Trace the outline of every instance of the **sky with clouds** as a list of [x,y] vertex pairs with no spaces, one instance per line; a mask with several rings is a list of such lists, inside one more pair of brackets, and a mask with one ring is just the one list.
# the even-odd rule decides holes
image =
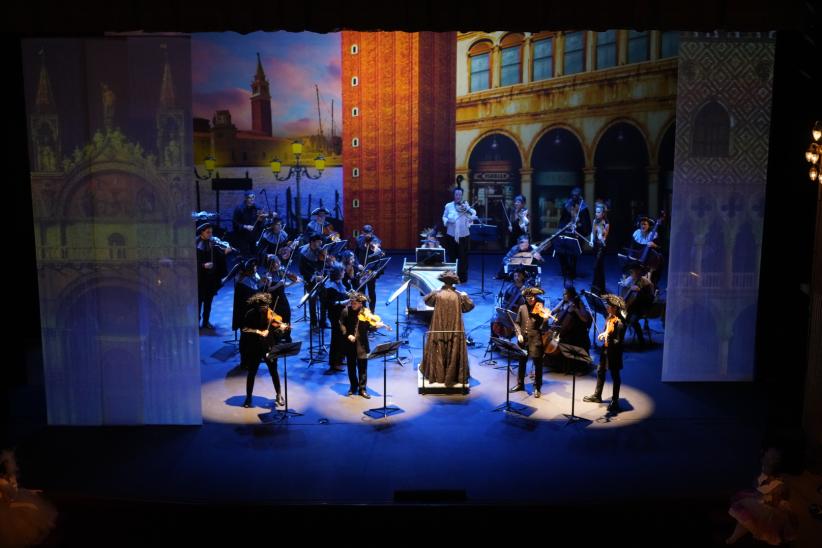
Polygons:
[[269,82],[272,101],[273,132],[275,136],[293,137],[317,134],[318,128],[315,83],[319,86],[324,135],[330,135],[332,98],[334,102],[336,135],[341,135],[340,117],[341,111],[340,57],[341,37],[339,33],[320,34],[305,32],[282,32],[260,32],[244,35],[236,33],[196,33],[192,35],[192,68],[193,116],[211,120],[216,110],[230,110],[234,125],[241,130],[251,130],[251,85],[256,69],[256,53],[260,53],[264,71]]

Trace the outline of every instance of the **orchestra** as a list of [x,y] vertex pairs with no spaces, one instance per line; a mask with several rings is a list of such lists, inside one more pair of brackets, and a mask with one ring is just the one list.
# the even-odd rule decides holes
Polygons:
[[[588,356],[593,322],[591,298],[608,312],[603,332],[596,325],[597,339],[603,343],[595,393],[584,400],[599,403],[606,370],[611,372],[615,384],[611,412],[618,412],[619,374],[625,329],[632,329],[641,347],[646,343],[639,321],[649,317],[649,311],[658,301],[658,282],[664,258],[659,236],[665,212],[657,219],[641,216],[634,231],[621,233],[631,242],[618,257],[624,262],[623,275],[616,283],[616,295],[607,294],[605,263],[613,230],[608,218],[609,200],[596,200],[592,220],[580,188],[574,188],[562,205],[557,230],[539,243],[531,243],[531,222],[525,196],[515,195],[512,208],[504,208],[506,225],[500,225],[501,237],[512,236],[513,244],[501,259],[501,286],[490,318],[490,336],[516,341],[526,353],[519,361],[517,383],[510,391],[523,391],[528,358],[535,364],[534,397],[540,398],[543,368],[563,369],[567,355],[578,352]],[[295,284],[302,284],[312,328],[331,328],[329,372],[345,371],[343,360],[347,362],[350,379],[350,393],[367,397],[365,363],[369,336],[373,338],[378,279],[386,252],[373,224],[365,224],[349,245],[327,218],[330,212],[322,206],[313,210],[305,232],[292,238],[276,211],[263,215],[254,203],[256,194],[249,191],[232,216],[235,248],[216,237],[210,221],[197,227],[196,251],[198,270],[198,290],[203,328],[213,328],[210,323],[211,300],[222,285],[233,279],[234,298],[232,329],[241,331],[241,358],[249,376],[246,406],[250,405],[255,373],[266,352],[275,342],[290,342],[292,309],[287,290]],[[451,283],[464,283],[467,278],[470,226],[479,219],[473,205],[463,200],[463,189],[456,188],[442,215],[443,233],[437,227],[425,228],[420,234],[419,250],[447,248],[442,257],[456,261],[442,266],[457,269]],[[581,298],[572,282],[577,276],[577,254],[563,252],[559,240],[576,240],[592,257],[591,293],[584,291],[588,304]],[[541,268],[549,258],[558,260],[564,280],[562,296],[554,306],[541,285]],[[226,259],[239,250],[240,256],[229,273]],[[436,290],[439,286],[427,279],[418,286]],[[280,381],[272,363],[275,385]],[[278,386],[275,404],[281,403]]]

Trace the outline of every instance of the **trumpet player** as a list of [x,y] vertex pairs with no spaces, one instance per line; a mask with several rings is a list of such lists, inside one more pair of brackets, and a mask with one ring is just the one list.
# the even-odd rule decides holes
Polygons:
[[[385,256],[385,252],[381,248],[381,241],[375,234],[372,225],[368,224],[363,226],[361,234],[356,240],[356,259],[365,267],[370,263]],[[376,295],[376,277],[373,277],[367,282],[366,287],[371,311],[374,312],[377,304]]]
[[451,248],[449,255],[457,258],[458,266],[458,275],[461,283],[467,282],[468,266],[468,254],[470,250],[470,233],[469,226],[477,219],[476,210],[463,200],[463,189],[457,186],[453,192],[453,201],[446,204],[442,219],[443,223],[447,230],[447,242]]

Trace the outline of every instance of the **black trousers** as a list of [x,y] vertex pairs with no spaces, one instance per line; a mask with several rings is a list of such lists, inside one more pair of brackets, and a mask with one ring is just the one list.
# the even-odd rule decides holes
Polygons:
[[242,333],[240,339],[239,348],[241,359],[241,368],[248,370],[246,388],[246,394],[249,399],[252,395],[256,376],[261,361],[265,360],[267,366],[271,375],[276,394],[280,394],[281,388],[276,359],[270,362],[264,358],[268,351],[268,347],[264,339],[258,335],[249,333]]
[[198,313],[202,307],[202,325],[205,326],[209,324],[210,316],[214,294],[198,294]]
[[642,328],[640,323],[640,319],[644,313],[644,310],[635,308],[629,311],[626,320],[627,325],[633,328],[638,340],[641,345],[645,345],[645,340]]
[[367,360],[357,357],[356,347],[352,350],[348,350],[346,354],[347,367],[351,392],[357,392],[366,390],[367,384]]
[[605,248],[597,243],[594,253],[594,263],[592,284],[591,286],[592,290],[596,289],[598,294],[602,294],[606,292],[605,281],[605,275],[604,262]]
[[[532,359],[535,369],[535,374],[534,385],[535,389],[540,389],[542,385],[543,375],[543,357],[533,357]],[[527,366],[528,357],[519,358],[518,373],[518,384],[525,385],[525,373]]]
[[455,255],[458,262],[458,271],[457,273],[462,283],[466,283],[467,279],[469,266],[468,257],[470,250],[470,236],[466,236],[455,240]]
[[576,279],[577,255],[562,254],[558,254],[562,272],[562,276],[567,279],[572,280]]
[[369,301],[369,307],[372,312],[376,311],[377,302],[376,297],[376,279],[373,279],[366,284]]
[[[601,398],[606,376],[606,370],[608,370],[607,353],[603,350],[600,354],[600,362],[597,371],[597,382],[594,394],[598,397]],[[612,399],[614,402],[618,401],[621,384],[621,369],[611,369],[610,371],[613,384],[613,394]]]

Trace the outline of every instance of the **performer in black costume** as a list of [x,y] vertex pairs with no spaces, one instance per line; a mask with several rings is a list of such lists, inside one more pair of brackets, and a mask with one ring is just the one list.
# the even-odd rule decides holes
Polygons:
[[241,328],[243,319],[248,309],[248,301],[252,295],[260,291],[260,277],[256,271],[257,261],[254,257],[246,260],[242,263],[241,271],[235,282],[234,291],[232,326],[233,331]]
[[343,284],[342,280],[344,269],[342,263],[334,263],[330,269],[329,277],[325,284],[324,294],[326,301],[326,306],[331,324],[331,344],[329,352],[329,369],[333,372],[342,371],[342,361],[345,356],[345,338],[341,330],[339,321],[342,310],[348,303],[348,291]]
[[225,256],[232,250],[228,247],[219,247],[212,241],[213,233],[213,226],[209,223],[205,223],[197,227],[198,236],[195,242],[196,247],[198,278],[198,317],[202,308],[202,321],[201,328],[206,329],[214,329],[209,320],[213,299],[221,286],[221,280],[227,273]]
[[[381,248],[381,240],[374,233],[372,225],[368,224],[363,226],[361,235],[356,240],[356,255],[358,262],[365,267],[371,262],[385,257],[385,253]],[[374,312],[377,304],[376,295],[376,278],[372,277],[366,284],[367,293],[369,298],[369,309]]]
[[537,302],[544,302],[536,297],[545,293],[542,289],[532,287],[521,290],[526,302],[519,307],[516,319],[517,331],[517,342],[528,351],[527,356],[520,358],[518,368],[518,383],[509,391],[514,392],[524,390],[525,375],[528,357],[532,359],[535,368],[534,389],[533,396],[540,399],[543,376],[543,357],[544,351],[541,331],[545,320],[539,315],[534,313],[534,308]]
[[248,371],[246,390],[246,397],[242,407],[251,408],[254,383],[259,365],[264,359],[271,375],[276,395],[274,405],[284,406],[284,401],[281,395],[280,382],[277,365],[277,359],[269,361],[266,357],[272,346],[281,340],[284,333],[291,329],[289,325],[276,321],[274,312],[271,308],[271,298],[269,294],[260,292],[254,295],[248,301],[249,309],[246,313],[242,323],[241,335],[239,347],[241,359],[241,368]]
[[[313,232],[309,237],[309,243],[300,248],[298,254],[298,265],[299,271],[304,280],[306,293],[312,291],[317,283],[321,281],[324,276],[325,260],[326,254],[322,249],[322,235]],[[314,296],[310,299],[308,304],[309,308],[311,327],[328,327],[326,320],[326,309],[321,299],[323,288],[319,288]],[[321,303],[319,324],[317,320],[317,305]]]
[[[559,227],[569,227],[564,234],[578,239],[580,234],[585,235],[589,234],[591,229],[591,224],[590,213],[587,206],[582,197],[582,191],[579,187],[575,187],[571,192],[570,196],[565,202],[560,216]],[[559,258],[562,269],[563,278],[574,280],[577,275],[576,269],[577,263],[577,256],[571,255],[561,254]],[[574,226],[567,226],[576,220]]]
[[621,383],[621,371],[623,367],[623,346],[625,330],[625,324],[622,318],[622,314],[624,310],[624,301],[616,295],[607,294],[602,297],[605,301],[608,317],[606,321],[606,329],[597,337],[604,342],[600,355],[600,361],[597,371],[597,383],[593,395],[583,397],[583,401],[589,402],[602,403],[601,397],[605,381],[606,371],[610,371],[613,384],[613,391],[612,400],[607,409],[611,413],[615,414],[620,411],[619,402],[619,394]]
[[261,211],[255,204],[255,195],[253,191],[249,191],[245,193],[244,202],[235,208],[232,216],[233,234],[234,246],[235,244],[243,256],[248,256],[253,254],[256,246],[257,236],[255,232]]
[[348,305],[341,311],[339,321],[340,330],[344,338],[343,347],[346,357],[350,386],[347,395],[350,396],[356,393],[366,399],[370,399],[367,389],[367,356],[370,351],[368,336],[371,327],[369,323],[360,320],[359,315],[367,299],[364,294],[357,292],[350,292]]

